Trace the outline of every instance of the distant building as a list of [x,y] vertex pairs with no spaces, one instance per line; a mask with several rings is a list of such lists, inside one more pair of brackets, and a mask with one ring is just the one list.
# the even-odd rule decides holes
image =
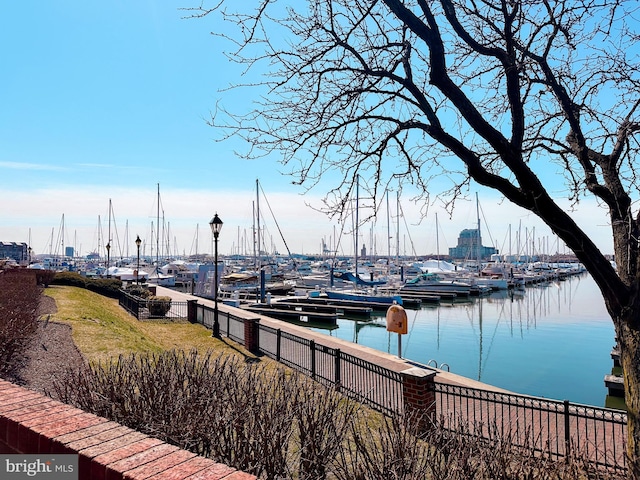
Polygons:
[[28,254],[28,246],[26,243],[4,242],[0,242],[0,259],[4,259],[9,258],[14,260],[19,263],[25,263],[29,261]]
[[460,259],[474,260],[478,259],[483,260],[489,259],[492,255],[499,254],[498,250],[492,247],[488,247],[482,246],[482,241],[478,229],[466,229],[460,232],[457,246],[449,249],[449,256],[453,259],[462,260]]
[[67,246],[66,248],[65,246],[65,256],[68,257],[74,257],[74,247]]

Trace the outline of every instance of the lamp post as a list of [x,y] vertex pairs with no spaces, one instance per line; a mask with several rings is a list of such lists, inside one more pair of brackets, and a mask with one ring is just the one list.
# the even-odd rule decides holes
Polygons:
[[135,243],[137,247],[137,259],[136,280],[136,284],[139,285],[139,278],[140,258],[140,246],[142,242],[138,234],[137,237],[135,241]]
[[212,334],[215,338],[220,336],[218,316],[218,239],[223,223],[216,212],[215,215],[209,223],[214,237],[214,309],[214,321]]
[[105,247],[107,251],[107,278],[109,278],[110,256],[110,247],[111,249],[110,243],[107,243],[106,247]]

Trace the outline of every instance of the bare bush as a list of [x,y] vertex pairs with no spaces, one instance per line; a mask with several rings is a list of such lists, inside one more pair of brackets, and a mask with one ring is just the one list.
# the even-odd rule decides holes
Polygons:
[[[79,371],[71,371],[55,385],[55,394],[63,401],[108,418],[191,451],[266,479],[345,480],[387,480],[540,479],[544,480],[611,479],[623,477],[598,469],[574,452],[564,460],[532,449],[533,441],[520,435],[517,440],[494,426],[470,425],[461,420],[451,429],[444,428],[445,422],[425,419],[417,413],[387,417],[360,407],[332,388],[327,388],[299,374],[264,363],[247,363],[236,357],[171,351],[159,354],[122,356],[110,363],[89,366]],[[485,432],[483,439],[473,432]]]
[[0,377],[12,379],[21,365],[25,349],[37,330],[38,310],[42,290],[38,286],[34,275],[0,273]]
[[301,479],[310,480],[322,480],[327,478],[328,467],[334,458],[342,448],[348,433],[356,418],[357,404],[345,401],[344,397],[335,389],[324,388],[316,384],[311,384],[306,388],[298,390],[299,396],[295,400],[294,416],[298,433],[299,473]]
[[[431,423],[428,429],[424,429],[425,419],[418,414],[377,418],[363,413],[357,421],[351,424],[350,437],[332,463],[332,472],[338,480],[466,480],[470,479],[539,480],[609,480],[626,478],[623,472],[611,472],[599,468],[573,450],[566,458],[556,458],[549,454],[535,450],[533,440],[530,435],[519,435],[518,441],[498,426],[472,425],[461,418],[453,428],[444,428],[445,423],[440,420]],[[489,432],[483,439],[472,433],[480,431]]]
[[420,428],[421,422],[418,414],[404,416],[382,417],[372,416],[363,411],[358,420],[350,425],[350,438],[333,462],[333,471],[337,478],[343,480],[377,480],[390,479],[421,480],[427,478],[430,471],[429,464],[433,457],[428,443],[420,439]]
[[[170,351],[155,355],[139,355],[121,356],[113,362],[89,366],[81,371],[68,371],[65,379],[55,383],[53,394],[62,401],[113,420],[186,449],[264,478],[292,478],[298,468],[307,472],[299,478],[323,478],[308,473],[322,471],[330,456],[340,446],[352,407],[348,408],[343,398],[333,390],[323,388],[305,378],[282,369],[268,368],[262,364],[247,364],[235,357]],[[293,444],[298,445],[297,453],[292,453]]]

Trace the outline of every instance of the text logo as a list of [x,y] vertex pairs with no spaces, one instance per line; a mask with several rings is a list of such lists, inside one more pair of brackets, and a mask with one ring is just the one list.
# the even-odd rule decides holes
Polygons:
[[49,480],[78,480],[78,456],[65,454],[56,455],[52,454],[31,454],[27,455],[15,454],[0,455],[0,478],[10,480],[41,478]]

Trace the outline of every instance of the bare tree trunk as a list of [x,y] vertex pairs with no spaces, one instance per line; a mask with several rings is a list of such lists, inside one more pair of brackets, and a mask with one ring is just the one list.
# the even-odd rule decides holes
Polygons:
[[[636,322],[620,322],[620,328],[618,328],[618,344],[620,348],[620,357],[624,375],[625,399],[628,414],[627,431],[627,447],[628,477],[632,479],[640,479],[640,331],[632,328],[628,324]],[[637,310],[631,315],[637,319],[640,315]]]

